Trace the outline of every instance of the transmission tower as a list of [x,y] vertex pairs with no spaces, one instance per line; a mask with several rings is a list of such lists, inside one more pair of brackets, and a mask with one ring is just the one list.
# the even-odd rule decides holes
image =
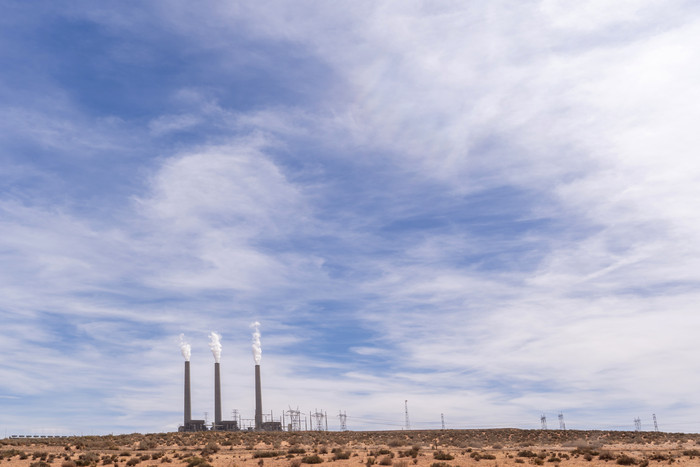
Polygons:
[[444,415],[445,414],[441,413],[441,418],[442,430],[445,430],[445,424]]
[[654,431],[657,432],[659,431],[657,421],[656,415],[654,413],[653,415]]
[[327,427],[326,417],[323,411],[321,411],[317,410],[311,415],[312,419],[312,427],[315,423],[315,431],[324,431],[324,424]]
[[640,418],[636,418],[634,419],[635,431],[641,431],[641,422]]
[[289,417],[290,421],[288,429],[290,431],[301,431],[301,413],[299,409],[294,410],[289,407],[289,410],[286,412]]
[[559,426],[560,430],[566,430],[563,413],[559,412],[561,413],[558,416],[559,422]]
[[348,431],[347,426],[346,419],[347,421],[347,416],[345,412],[339,412],[340,428],[341,431]]
[[408,409],[407,400],[405,400],[405,428],[406,430],[410,430],[410,425]]
[[547,427],[546,418],[545,414],[542,414],[541,417],[541,429],[546,430],[547,430]]

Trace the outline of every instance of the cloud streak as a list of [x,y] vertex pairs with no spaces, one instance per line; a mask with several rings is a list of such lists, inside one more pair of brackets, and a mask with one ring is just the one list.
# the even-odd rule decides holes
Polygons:
[[[697,106],[699,9],[681,1],[675,9],[652,1],[572,6],[549,0],[528,4],[427,5],[423,2],[355,3],[353,7],[316,3],[195,7],[154,2],[140,7],[138,18],[104,5],[48,14],[52,24],[32,23],[18,6],[17,23],[61,37],[75,31],[74,18],[95,26],[86,60],[64,55],[88,81],[79,81],[62,67],[21,80],[3,77],[8,104],[0,119],[8,129],[0,141],[3,183],[0,192],[0,256],[0,315],[7,324],[0,370],[0,394],[14,399],[7,426],[22,426],[22,411],[35,406],[37,422],[69,433],[92,422],[95,407],[107,407],[101,432],[174,429],[180,419],[181,368],[172,352],[173,338],[186,330],[193,342],[203,341],[210,329],[225,329],[232,363],[248,359],[249,323],[259,318],[266,325],[266,399],[272,407],[305,406],[347,410],[352,429],[401,426],[402,400],[411,399],[412,421],[438,427],[441,412],[457,426],[537,426],[541,411],[564,411],[571,428],[622,426],[644,413],[657,413],[668,429],[697,431],[695,344],[699,230]],[[53,52],[46,38],[29,43],[17,28],[6,28],[3,37],[30,57]],[[192,363],[193,381],[208,381],[206,348],[180,348]],[[210,387],[193,386],[194,413],[211,410]],[[223,367],[223,382],[250,379],[246,365],[230,364]],[[252,413],[251,398],[242,393],[226,403]],[[68,417],[48,402],[54,397],[74,412]],[[11,54],[15,71],[28,64]],[[130,76],[122,85],[104,77]]]

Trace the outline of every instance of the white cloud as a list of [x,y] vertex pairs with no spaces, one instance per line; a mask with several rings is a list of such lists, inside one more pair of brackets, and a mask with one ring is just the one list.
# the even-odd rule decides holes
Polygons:
[[[594,426],[602,410],[624,419],[628,410],[663,410],[678,418],[677,404],[692,404],[699,373],[694,359],[699,235],[698,197],[698,71],[695,48],[700,28],[696,15],[681,15],[655,2],[589,3],[573,6],[546,0],[537,5],[504,3],[429,6],[421,2],[286,5],[216,6],[214,13],[180,6],[163,11],[164,22],[216,50],[226,50],[231,30],[304,48],[336,73],[338,92],[315,108],[256,108],[247,114],[202,97],[193,86],[176,94],[186,109],[150,119],[151,136],[164,138],[182,131],[216,126],[218,141],[165,154],[124,215],[111,225],[57,209],[3,201],[0,246],[16,269],[2,271],[2,308],[29,321],[47,310],[65,317],[90,342],[73,354],[62,348],[53,360],[43,357],[48,347],[28,338],[9,337],[0,347],[18,362],[3,367],[3,392],[39,392],[42,371],[52,375],[48,388],[60,385],[50,365],[86,374],[74,382],[79,388],[119,384],[103,398],[127,426],[151,426],[140,415],[179,407],[180,354],[170,337],[139,336],[135,328],[150,326],[176,335],[186,326],[199,340],[215,322],[246,345],[225,347],[226,376],[232,385],[251,380],[248,335],[237,330],[259,314],[277,327],[265,344],[266,403],[278,410],[290,404],[344,409],[371,427],[372,414],[402,425],[402,401],[408,398],[417,422],[436,420],[442,411],[456,423],[494,425],[536,422],[540,411],[576,410],[578,423]],[[524,195],[517,220],[555,221],[556,226],[519,234],[502,225],[505,241],[458,223],[447,229],[393,236],[378,228],[426,207],[413,191],[416,182],[431,184],[463,210],[462,196],[504,186]],[[304,350],[323,332],[313,326],[324,298],[343,302],[342,318],[373,332],[347,340],[351,361],[324,360]],[[380,174],[365,193],[342,193],[347,205],[323,205],[337,187],[323,179],[325,169],[340,159],[345,165],[379,159],[402,182],[388,187]],[[31,116],[22,112],[1,116],[17,130],[52,148],[115,148],[70,123],[30,125]],[[303,184],[283,158],[299,136],[346,150],[320,156]],[[115,366],[119,360],[109,354],[124,340],[135,346],[123,356],[131,368],[108,378],[89,358],[96,352]],[[211,359],[193,346],[198,381],[208,381]],[[381,196],[396,199],[378,214],[361,212],[354,201],[368,205]],[[211,402],[208,382],[194,389],[200,412]],[[114,25],[139,28],[122,15],[113,18],[90,13]],[[244,389],[228,401],[240,409],[251,406]],[[29,336],[35,323],[24,320],[11,334]],[[516,267],[488,267],[497,255]],[[333,265],[346,268],[338,280],[329,271]],[[517,248],[533,253],[525,260],[518,258]],[[38,361],[31,372],[21,371],[28,361]],[[110,295],[128,296],[134,301],[109,299]],[[177,419],[158,422],[172,429]]]

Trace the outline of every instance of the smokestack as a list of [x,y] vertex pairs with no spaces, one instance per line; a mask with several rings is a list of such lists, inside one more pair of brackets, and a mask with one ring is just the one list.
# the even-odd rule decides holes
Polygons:
[[220,372],[220,363],[216,362],[215,365],[215,420],[214,422],[215,430],[221,428],[222,415],[221,404],[221,395]]
[[262,403],[261,388],[260,365],[256,363],[255,368],[255,395],[256,399],[255,418],[255,430],[262,430]]
[[191,424],[191,405],[190,382],[190,362],[185,360],[185,372],[184,395],[184,426],[187,427]]
[[184,334],[180,334],[179,338],[180,342],[179,344],[182,355],[185,360],[185,372],[184,395],[184,427],[186,431],[191,423],[191,404],[190,381],[190,368],[191,346],[185,341]]
[[221,397],[220,374],[220,360],[222,348],[220,341],[221,336],[215,332],[211,332],[209,336],[210,341],[209,344],[210,348],[215,359],[215,417],[213,429],[215,430],[220,428],[222,419],[221,414]]
[[250,325],[253,329],[252,340],[252,348],[255,364],[255,395],[256,399],[255,420],[255,430],[262,430],[262,400],[261,391],[260,370],[261,354],[262,354],[260,337],[261,337],[259,329],[260,323],[256,321]]

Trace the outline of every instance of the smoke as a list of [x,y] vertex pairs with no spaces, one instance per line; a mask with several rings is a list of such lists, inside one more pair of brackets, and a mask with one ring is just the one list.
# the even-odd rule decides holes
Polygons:
[[256,365],[260,364],[262,354],[261,343],[260,339],[261,335],[259,329],[260,323],[256,321],[250,325],[254,330],[252,336],[252,349],[254,358]]
[[215,332],[212,331],[209,335],[209,346],[215,359],[215,363],[220,363],[220,359],[221,355],[222,347],[220,342],[221,336]]
[[190,361],[191,353],[191,348],[190,344],[185,341],[184,334],[180,334],[179,339],[180,341],[179,346],[183,357],[184,357],[185,361]]

